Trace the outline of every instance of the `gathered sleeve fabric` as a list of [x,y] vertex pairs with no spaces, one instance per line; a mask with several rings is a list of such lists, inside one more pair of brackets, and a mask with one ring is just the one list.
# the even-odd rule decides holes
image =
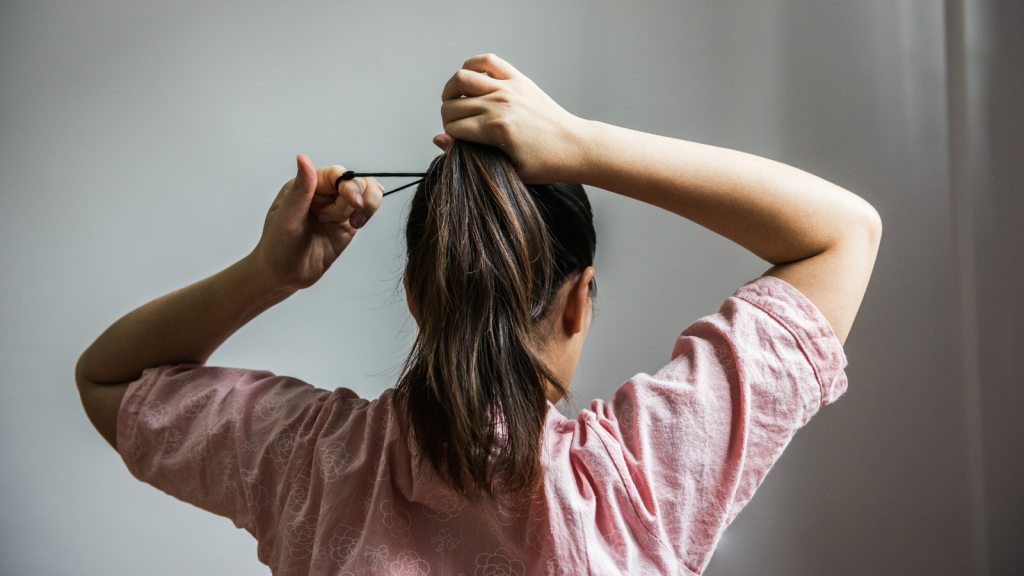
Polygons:
[[129,386],[119,411],[117,444],[119,453],[133,476],[181,500],[218,515],[225,516],[257,538],[262,561],[274,547],[281,513],[294,501],[295,479],[309,469],[325,415],[340,408],[346,413],[366,402],[349,390],[323,391],[294,378],[276,376],[268,372],[190,365],[179,365],[148,369]]
[[825,317],[796,289],[779,278],[762,277],[741,287],[715,314],[698,320],[678,337],[668,364],[653,375],[639,374],[621,386],[608,402],[596,400],[573,421],[549,415],[548,432],[552,448],[545,457],[556,459],[576,480],[568,506],[594,520],[579,517],[579,541],[586,543],[591,573],[595,558],[606,558],[622,570],[652,567],[659,573],[700,574],[704,570],[723,531],[746,504],[794,435],[822,406],[835,400],[847,388],[845,353]]

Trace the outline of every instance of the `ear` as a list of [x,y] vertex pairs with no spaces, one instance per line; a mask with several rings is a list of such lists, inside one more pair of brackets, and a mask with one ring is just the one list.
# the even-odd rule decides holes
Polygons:
[[420,321],[418,315],[418,311],[411,298],[411,295],[409,287],[409,280],[407,275],[403,275],[403,281],[402,281],[407,303],[407,306],[418,327],[420,326]]
[[564,308],[562,314],[562,327],[565,334],[570,337],[583,331],[587,324],[588,319],[589,285],[596,272],[593,267],[587,267],[569,287]]

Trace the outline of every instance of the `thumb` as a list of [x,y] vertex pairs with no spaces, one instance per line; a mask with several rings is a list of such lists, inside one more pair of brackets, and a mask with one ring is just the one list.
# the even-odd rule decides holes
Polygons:
[[433,143],[444,152],[447,152],[454,142],[455,138],[448,134],[439,134],[433,138]]
[[305,219],[316,188],[317,178],[315,168],[309,157],[303,154],[298,154],[296,159],[297,165],[297,174],[282,204],[282,210],[287,219]]

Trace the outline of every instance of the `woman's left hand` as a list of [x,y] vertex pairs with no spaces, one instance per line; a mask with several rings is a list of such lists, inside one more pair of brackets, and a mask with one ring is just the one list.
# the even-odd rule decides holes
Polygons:
[[502,59],[492,54],[484,54],[468,59],[446,84],[442,93],[441,115],[445,133],[435,137],[434,143],[444,151],[456,139],[498,147],[511,158],[521,179],[527,184],[541,184],[553,182],[577,182],[581,171],[588,170],[583,164],[588,143],[588,122],[566,111],[531,80]]
[[312,285],[319,280],[352,240],[358,229],[362,228],[377,210],[382,199],[383,189],[373,178],[356,178],[340,183],[337,189],[333,185],[346,168],[337,165],[316,169],[308,157],[301,154],[297,157],[298,168],[296,177],[284,185],[268,211],[261,239],[250,257],[258,278],[271,290],[277,292],[292,292]]

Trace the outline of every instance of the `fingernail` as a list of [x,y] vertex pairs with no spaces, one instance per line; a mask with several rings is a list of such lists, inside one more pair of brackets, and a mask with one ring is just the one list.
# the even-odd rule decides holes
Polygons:
[[359,213],[351,217],[350,222],[351,226],[357,229],[362,227],[367,221],[367,216],[363,213]]
[[385,192],[385,189],[383,185],[379,183],[377,183],[377,185],[380,191],[383,193]]

